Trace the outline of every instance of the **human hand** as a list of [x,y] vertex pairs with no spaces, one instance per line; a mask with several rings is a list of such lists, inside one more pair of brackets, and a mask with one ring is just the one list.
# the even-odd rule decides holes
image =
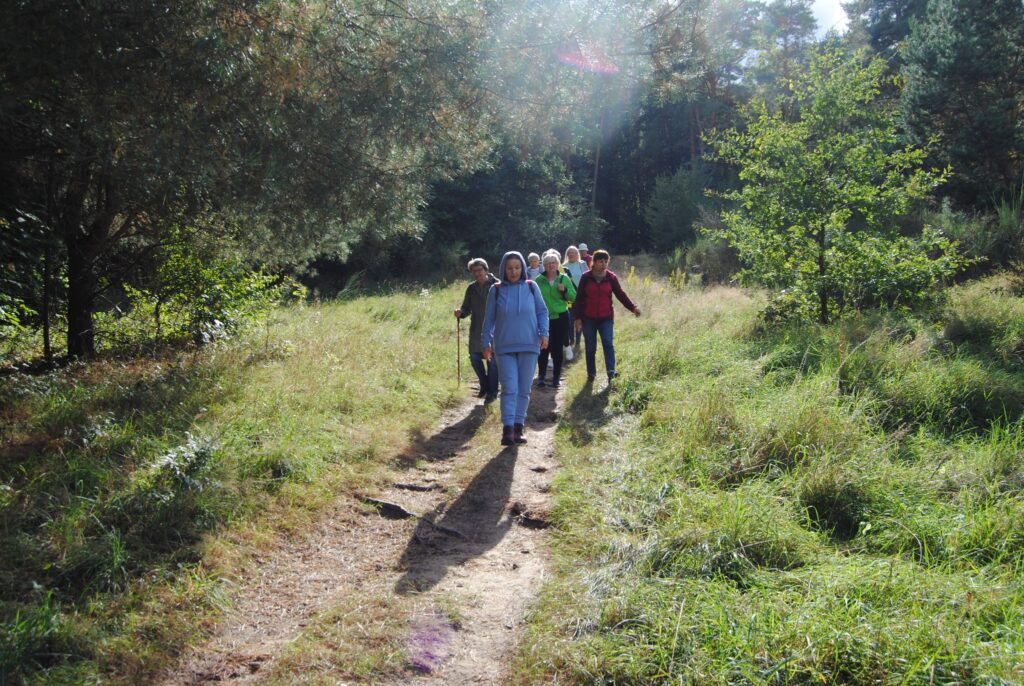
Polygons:
[[563,293],[566,292],[566,288],[564,284],[560,283],[558,283],[557,287],[559,291]]
[[455,308],[454,311],[454,316],[457,318],[461,318],[461,309],[459,308]]
[[583,327],[582,320],[578,319],[574,321],[574,328],[577,333],[581,332]]
[[482,357],[487,361],[491,361],[493,355],[491,347],[485,347],[482,351]]
[[541,336],[540,339],[540,346],[541,350],[543,350],[547,349],[548,345],[548,337]]
[[633,310],[633,314],[637,317],[641,317],[641,311],[639,307],[635,307]]

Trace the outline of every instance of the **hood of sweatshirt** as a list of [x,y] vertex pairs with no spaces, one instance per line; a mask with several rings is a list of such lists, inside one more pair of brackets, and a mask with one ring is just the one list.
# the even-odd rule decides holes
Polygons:
[[[519,251],[508,251],[502,257],[497,275],[503,289],[508,289],[508,302],[514,302],[516,311],[521,312],[525,309],[533,309],[532,293],[526,283],[528,279],[526,271],[528,264]],[[505,278],[507,262],[513,258],[518,259],[523,267],[519,281],[510,282]]]
[[[527,280],[526,272],[528,264],[519,251],[508,251],[502,256],[496,276],[504,285],[514,286],[523,283]],[[510,258],[515,258],[519,260],[522,266],[521,279],[514,284],[507,281],[506,276],[506,269],[507,263]]]

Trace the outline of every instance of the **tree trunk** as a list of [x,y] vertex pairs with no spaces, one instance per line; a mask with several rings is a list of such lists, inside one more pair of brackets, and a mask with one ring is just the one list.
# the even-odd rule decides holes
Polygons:
[[817,240],[819,249],[818,256],[818,282],[819,308],[819,320],[821,324],[829,324],[828,298],[828,292],[826,282],[826,263],[825,259],[826,249],[826,232],[824,227],[817,232]]
[[595,163],[592,188],[592,216],[597,217],[596,207],[598,182],[601,152],[603,141],[605,112],[603,104],[599,119],[599,127],[597,145],[595,155]]
[[69,358],[89,358],[95,355],[95,336],[93,318],[96,289],[96,278],[93,271],[93,256],[90,249],[88,237],[78,232],[78,236],[65,235],[68,254],[68,310],[67,347]]
[[48,243],[44,253],[43,276],[43,291],[42,308],[44,355],[44,360],[47,365],[52,365],[53,361],[50,324],[51,316],[50,312],[52,297],[51,282],[52,249]]
[[[94,175],[88,164],[81,164],[76,172],[62,201],[61,231],[67,251],[68,279],[68,313],[67,348],[69,358],[90,358],[96,354],[95,335],[93,318],[98,281],[96,271],[97,261],[105,245],[116,213],[112,183],[106,174]],[[87,225],[85,219],[85,199],[90,190],[95,194],[95,215]]]

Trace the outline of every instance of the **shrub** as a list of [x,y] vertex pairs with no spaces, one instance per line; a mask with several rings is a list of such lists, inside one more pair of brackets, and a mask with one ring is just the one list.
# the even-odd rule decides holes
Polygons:
[[741,268],[737,252],[725,241],[700,236],[686,252],[685,261],[686,273],[699,274],[703,285],[723,284],[732,282]]
[[671,175],[659,176],[656,180],[654,189],[643,210],[643,216],[650,228],[651,245],[654,250],[660,252],[669,252],[675,247],[693,242],[696,237],[695,223],[700,215],[700,206],[704,198],[704,187],[707,181],[706,173],[698,166],[693,168],[681,167]]

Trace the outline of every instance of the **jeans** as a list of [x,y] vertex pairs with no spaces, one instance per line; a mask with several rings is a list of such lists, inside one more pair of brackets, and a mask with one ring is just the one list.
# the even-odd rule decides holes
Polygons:
[[600,334],[603,350],[606,370],[610,376],[615,372],[615,354],[613,340],[613,319],[594,320],[586,319],[582,321],[582,330],[586,351],[586,362],[588,378],[596,376],[596,336]]
[[478,352],[470,352],[469,354],[472,367],[478,378],[480,391],[489,395],[496,396],[498,391],[498,385],[499,379],[496,362],[493,358],[490,362],[485,362],[482,353]]
[[530,400],[531,386],[537,362],[537,354],[530,352],[498,354],[498,371],[501,383],[500,409],[503,426],[509,426],[517,423],[524,424]]

